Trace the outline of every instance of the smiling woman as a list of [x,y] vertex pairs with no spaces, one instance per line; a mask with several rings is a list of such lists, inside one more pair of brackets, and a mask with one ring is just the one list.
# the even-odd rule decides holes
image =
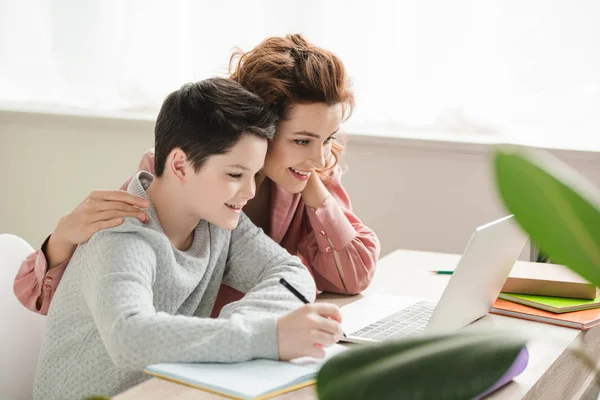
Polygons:
[[354,98],[344,64],[335,54],[312,44],[300,35],[268,38],[249,52],[236,51],[232,57],[230,64],[231,77],[266,100],[279,115],[276,134],[268,149],[263,172],[260,177],[262,184],[256,196],[244,210],[254,222],[291,253],[300,255],[313,274],[318,289],[341,293],[356,293],[365,289],[371,280],[380,249],[379,242],[373,231],[364,225],[352,212],[349,198],[341,183],[342,170],[338,163],[343,147],[334,139],[341,123],[351,115],[354,107]]
[[[332,149],[333,141],[338,130],[342,119],[342,109],[341,104],[328,105],[324,103],[314,103],[310,104],[295,104],[291,108],[286,119],[281,120],[278,125],[277,134],[270,147],[265,163],[264,171],[273,181],[293,193],[301,192],[304,188],[313,171],[321,171],[327,168],[332,169]],[[312,204],[313,208],[317,208],[320,204]]]

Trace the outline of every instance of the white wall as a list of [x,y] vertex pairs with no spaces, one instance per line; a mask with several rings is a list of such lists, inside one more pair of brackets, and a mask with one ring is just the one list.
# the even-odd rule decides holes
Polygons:
[[[343,181],[351,197],[355,211],[366,224],[376,231],[382,243],[384,254],[398,248],[461,253],[474,227],[506,214],[498,202],[490,173],[488,159],[489,145],[422,140],[382,138],[350,135],[345,161],[349,170]],[[97,118],[0,111],[0,232],[10,232],[22,236],[35,247],[40,245],[62,215],[74,208],[93,188],[116,188],[135,171],[142,153],[153,145],[153,121],[133,121],[114,118]],[[558,156],[588,177],[593,182],[600,185],[600,154],[592,152],[555,151]]]
[[[500,203],[495,189],[489,156],[491,149],[490,145],[404,139],[376,138],[365,136],[355,136],[350,139],[346,155],[349,170],[343,182],[351,195],[354,208],[362,219],[377,233],[381,240],[384,254],[398,248],[455,253],[461,253],[474,229],[480,225],[508,214]],[[600,186],[600,153],[568,151],[551,151],[556,155],[582,173],[593,182]]]
[[38,247],[54,228],[60,217],[71,210],[85,198],[92,189],[116,189],[131,175],[136,172],[136,168],[144,151],[153,146],[153,121],[131,121],[24,113],[0,112],[0,232],[9,232],[21,236],[31,243],[33,247]]

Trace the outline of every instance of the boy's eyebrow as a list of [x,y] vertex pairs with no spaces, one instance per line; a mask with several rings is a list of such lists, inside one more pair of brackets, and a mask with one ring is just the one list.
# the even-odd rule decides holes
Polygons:
[[226,167],[238,168],[244,170],[244,171],[248,171],[251,169],[247,167],[239,164],[234,164],[236,165],[227,165]]
[[[321,137],[319,135],[311,132],[305,131],[299,131],[292,134],[297,135],[302,135],[318,139]],[[333,133],[328,136],[331,136],[338,132],[340,128],[339,126]]]

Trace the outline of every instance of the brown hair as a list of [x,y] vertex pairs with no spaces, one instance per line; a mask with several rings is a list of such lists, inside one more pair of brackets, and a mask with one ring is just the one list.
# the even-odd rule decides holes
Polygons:
[[213,155],[226,153],[239,141],[243,134],[252,134],[266,140],[274,137],[277,116],[263,99],[232,80],[223,78],[212,78],[187,84],[167,96],[158,115],[155,127],[155,176],[159,177],[164,173],[166,159],[173,149],[179,147],[186,153],[196,172],[200,170],[207,158]]
[[[229,70],[231,78],[240,83],[247,89],[257,94],[269,103],[280,119],[286,119],[290,106],[296,103],[316,103],[321,102],[330,105],[342,103],[343,120],[347,120],[352,113],[354,106],[354,99],[344,65],[336,55],[310,43],[300,33],[281,37],[272,37],[265,40],[252,50],[245,53],[239,49],[234,52],[230,60]],[[326,168],[332,169],[339,161],[343,148],[343,144],[333,141],[332,145],[333,163]]]

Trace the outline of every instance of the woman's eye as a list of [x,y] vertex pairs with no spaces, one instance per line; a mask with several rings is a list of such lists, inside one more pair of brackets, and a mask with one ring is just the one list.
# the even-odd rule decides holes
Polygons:
[[333,136],[331,136],[325,140],[325,144],[330,143],[331,141],[336,139],[338,137]]
[[308,140],[294,140],[294,142],[300,146],[304,146],[308,145],[310,141]]
[[227,174],[231,177],[235,179],[238,179],[242,177],[242,176],[241,172],[240,174]]

